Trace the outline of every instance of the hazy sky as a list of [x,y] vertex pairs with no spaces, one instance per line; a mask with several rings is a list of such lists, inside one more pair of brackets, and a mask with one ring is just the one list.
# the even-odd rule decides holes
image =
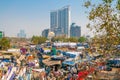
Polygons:
[[[71,11],[71,23],[74,22],[78,25],[81,26],[82,31],[82,35],[87,35],[91,33],[86,29],[86,24],[88,23],[87,14],[85,14],[86,9],[83,5],[85,0],[0,0],[0,30],[4,31],[6,36],[10,36],[13,37],[17,36],[17,32],[18,34],[21,29],[25,30],[27,37],[31,37],[33,35],[41,35],[42,30],[47,29],[45,28],[50,28],[50,12],[51,10],[55,10],[63,7],[67,5],[70,5]],[[94,1],[98,1],[100,0],[96,0]]]

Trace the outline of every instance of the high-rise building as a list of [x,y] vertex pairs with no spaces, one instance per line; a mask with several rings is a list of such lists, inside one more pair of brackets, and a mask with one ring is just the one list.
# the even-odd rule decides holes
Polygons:
[[68,6],[64,7],[60,9],[53,11],[50,12],[50,27],[51,31],[53,31],[54,32],[56,36],[63,35],[69,36],[69,32],[70,22],[70,8],[71,7]]
[[51,11],[50,16],[50,23],[51,31],[56,31],[54,30],[58,28],[58,19],[57,21],[58,17],[58,14],[57,16],[58,12],[56,11]]
[[42,36],[47,38],[48,37],[49,29],[44,29],[42,32]]
[[70,28],[70,37],[80,37],[81,35],[81,27],[76,25],[74,24],[76,23],[72,23],[71,27]]
[[24,30],[20,30],[20,31],[17,35],[17,37],[22,38],[26,38],[26,34]]

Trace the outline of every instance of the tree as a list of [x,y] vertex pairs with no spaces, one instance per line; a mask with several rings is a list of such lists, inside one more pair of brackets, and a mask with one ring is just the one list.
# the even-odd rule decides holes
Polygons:
[[63,36],[57,36],[52,38],[52,42],[59,41],[64,41],[66,38]]
[[40,44],[44,43],[47,39],[45,37],[37,36],[33,36],[31,40],[34,44]]
[[118,52],[115,48],[115,46],[120,44],[120,35],[119,37],[120,33],[120,0],[102,0],[102,3],[96,4],[92,3],[89,1],[85,2],[85,7],[90,8],[89,14],[88,18],[89,16],[90,23],[86,26],[92,30],[95,30],[95,33],[96,37],[94,37],[94,44],[97,44],[94,46],[98,47],[98,49],[102,48],[101,51],[102,49],[103,53],[107,54],[111,53],[109,54],[114,54]]
[[78,39],[74,37],[70,37],[69,39],[68,37],[68,41],[73,42],[78,42]]
[[8,38],[4,37],[1,39],[0,40],[0,47],[2,50],[6,50],[6,49],[10,48],[10,42]]
[[37,36],[33,36],[31,40],[32,43],[37,44],[38,44],[39,40],[39,37]]
[[68,37],[67,39],[66,36],[62,35],[64,36],[59,36],[53,37],[51,41],[53,42],[58,41],[66,42],[70,41]]
[[82,36],[82,38],[81,36],[78,40],[78,42],[82,42],[81,43],[86,41],[86,38]]
[[47,38],[43,37],[42,38],[40,35],[38,44],[41,44],[46,42]]

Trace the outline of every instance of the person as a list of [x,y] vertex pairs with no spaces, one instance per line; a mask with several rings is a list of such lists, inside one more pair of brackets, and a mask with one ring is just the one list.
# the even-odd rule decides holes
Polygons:
[[83,58],[83,54],[81,52],[80,57],[82,60]]
[[71,73],[73,74],[77,74],[77,69],[74,67],[71,68]]
[[14,56],[11,56],[11,61],[13,64],[14,60]]
[[42,47],[38,50],[42,53],[44,53],[44,51]]
[[21,64],[19,65],[24,66],[24,60],[21,60]]
[[26,48],[22,47],[20,50],[21,54],[26,54],[27,50]]
[[56,47],[54,46],[52,46],[51,54],[52,53],[51,55],[56,55],[57,51],[56,52]]
[[70,80],[72,76],[73,75],[69,72],[67,76],[67,79]]
[[51,69],[49,66],[47,67],[46,68],[46,75],[48,75],[50,73]]
[[26,70],[27,80],[31,80],[32,68],[33,67],[27,67]]
[[39,52],[38,51],[37,56],[39,60],[39,67],[42,67],[43,65],[43,61],[42,63],[43,58],[42,54]]

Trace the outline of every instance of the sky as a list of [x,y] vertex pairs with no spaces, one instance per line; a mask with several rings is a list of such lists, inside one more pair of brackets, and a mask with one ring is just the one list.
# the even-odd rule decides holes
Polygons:
[[[0,31],[4,31],[6,36],[15,37],[16,37],[19,32],[21,29],[24,30],[27,35],[27,37],[32,37],[34,35],[41,35],[42,31],[45,29],[50,28],[50,11],[59,9],[63,7],[68,5],[70,6],[71,16],[71,23],[77,23],[75,24],[81,26],[82,35],[92,35],[92,33],[86,28],[86,24],[90,22],[89,21],[87,18],[88,15],[85,13],[86,9],[83,5],[86,0],[0,0]],[[95,0],[97,1],[99,0]]]

